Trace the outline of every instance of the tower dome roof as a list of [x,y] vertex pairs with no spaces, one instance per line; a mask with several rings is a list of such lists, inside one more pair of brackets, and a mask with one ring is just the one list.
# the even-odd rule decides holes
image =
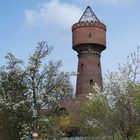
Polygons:
[[79,22],[99,22],[100,24],[100,21],[97,17],[93,11],[90,7],[91,6],[88,6],[83,14],[80,19]]

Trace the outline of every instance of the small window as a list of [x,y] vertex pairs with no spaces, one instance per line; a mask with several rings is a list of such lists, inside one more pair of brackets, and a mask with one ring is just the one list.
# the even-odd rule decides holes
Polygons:
[[93,85],[93,79],[90,79],[90,85]]
[[91,38],[91,33],[89,33],[88,37]]
[[98,65],[99,66],[100,66],[99,62]]
[[81,66],[83,67],[84,65],[82,62]]

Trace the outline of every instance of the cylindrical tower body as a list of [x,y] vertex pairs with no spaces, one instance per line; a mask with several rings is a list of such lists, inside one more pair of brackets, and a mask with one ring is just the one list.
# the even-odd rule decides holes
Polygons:
[[[102,23],[101,23],[93,12],[90,7],[87,7],[86,11],[84,13],[79,22],[74,24],[72,27],[73,48],[78,54],[78,71],[77,80],[76,91],[76,95],[82,94],[86,94],[92,92],[93,92],[93,86],[96,82],[101,88],[102,86],[102,79],[101,64],[100,59],[101,53],[106,47],[106,26]],[[86,19],[82,19],[85,18],[88,11],[88,19],[84,20]],[[89,20],[89,14],[91,14],[92,18],[91,16]]]

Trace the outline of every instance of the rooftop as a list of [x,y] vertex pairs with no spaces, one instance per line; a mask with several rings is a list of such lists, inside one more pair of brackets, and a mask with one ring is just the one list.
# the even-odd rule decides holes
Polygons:
[[88,6],[80,19],[79,22],[99,22],[100,24],[100,21],[97,17],[93,11],[90,7],[91,6]]

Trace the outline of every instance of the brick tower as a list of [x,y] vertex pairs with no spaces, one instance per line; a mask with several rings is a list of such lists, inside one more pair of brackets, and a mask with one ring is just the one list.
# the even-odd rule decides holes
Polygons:
[[101,53],[106,47],[106,26],[102,23],[100,21],[90,7],[88,6],[79,21],[72,26],[72,34],[73,44],[73,48],[78,54],[78,72],[76,88],[76,96],[80,96],[88,93],[93,92],[93,86],[96,82],[101,88],[102,86],[102,76],[100,59]]

